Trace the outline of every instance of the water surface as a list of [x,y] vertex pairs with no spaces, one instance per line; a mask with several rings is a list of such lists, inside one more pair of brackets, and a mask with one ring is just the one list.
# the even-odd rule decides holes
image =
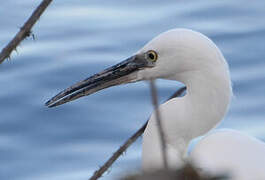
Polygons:
[[[11,61],[7,61],[0,65],[0,114],[0,179],[29,180],[87,179],[132,133],[142,125],[152,112],[152,107],[150,101],[148,86],[145,82],[114,87],[57,108],[49,109],[44,106],[45,101],[66,87],[126,58],[135,52],[153,37],[166,30],[178,27],[190,28],[203,33],[210,37],[222,51],[230,66],[234,92],[234,96],[229,112],[219,128],[229,128],[236,129],[253,136],[265,140],[265,47],[264,43],[265,35],[265,1],[258,1],[252,2],[245,0],[233,1],[225,0],[221,1],[199,0],[186,2],[169,0],[161,1],[138,1],[134,0],[124,1],[96,1],[68,0],[66,1],[54,1],[34,27],[33,32],[36,37],[35,42],[30,38],[22,43],[18,49],[18,53],[13,53]],[[12,38],[40,1],[11,0],[1,2],[0,13],[0,49]],[[122,172],[140,169],[141,149],[141,141],[137,141],[113,166],[109,174],[105,175],[103,179],[114,179]],[[172,94],[180,84],[170,81],[158,81],[160,102]]]

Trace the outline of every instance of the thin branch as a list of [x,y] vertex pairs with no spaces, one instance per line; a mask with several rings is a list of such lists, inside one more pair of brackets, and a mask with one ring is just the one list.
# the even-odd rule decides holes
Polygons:
[[162,125],[161,118],[158,106],[158,99],[157,92],[154,80],[150,80],[150,86],[152,98],[152,102],[155,110],[155,116],[157,124],[159,136],[161,142],[161,146],[163,161],[165,170],[166,169],[168,169],[167,153],[166,152],[165,136]]
[[130,145],[140,136],[141,136],[145,129],[147,125],[147,122],[134,134],[118,149],[107,161],[99,170],[95,171],[93,175],[89,180],[95,180],[102,176],[105,171],[117,160],[119,156],[123,154]]
[[[96,180],[102,176],[116,160],[120,157],[133,142],[135,142],[138,137],[142,135],[147,125],[148,121],[146,121],[144,125],[139,129],[138,129],[136,133],[135,133],[116,151],[99,169],[94,172],[93,176],[90,177],[89,180]],[[179,97],[183,92],[183,91],[187,88],[183,87],[179,89],[167,100],[177,97]]]
[[174,98],[179,97],[183,94],[182,93],[187,89],[184,85],[184,87],[182,87],[179,89],[171,96],[169,98],[167,101]]
[[15,50],[22,40],[23,41],[27,36],[28,38],[31,34],[34,39],[34,36],[31,31],[31,30],[33,26],[40,17],[45,10],[51,2],[53,0],[43,0],[40,4],[34,11],[30,17],[24,24],[20,29],[20,30],[15,36],[7,45],[7,46],[3,48],[0,54],[0,64],[7,58],[9,58],[13,50]]

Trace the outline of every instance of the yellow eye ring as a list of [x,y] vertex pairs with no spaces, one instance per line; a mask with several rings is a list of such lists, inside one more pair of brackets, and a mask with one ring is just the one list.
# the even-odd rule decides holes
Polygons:
[[147,53],[147,58],[152,61],[155,62],[157,60],[158,56],[156,52],[152,50],[149,50]]

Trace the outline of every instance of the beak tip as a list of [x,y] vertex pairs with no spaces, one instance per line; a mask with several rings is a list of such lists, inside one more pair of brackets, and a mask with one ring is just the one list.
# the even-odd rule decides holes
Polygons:
[[45,104],[46,107],[51,108],[57,106],[54,104],[49,104],[47,105]]
[[53,105],[51,100],[50,100],[46,102],[45,105],[46,106],[49,108],[54,107],[54,103]]
[[45,106],[49,107],[47,108],[52,108],[58,106],[67,102],[69,102],[64,100],[66,99],[63,99],[58,101],[50,100],[45,103]]
[[51,102],[50,100],[46,102],[45,101],[45,106],[49,106]]

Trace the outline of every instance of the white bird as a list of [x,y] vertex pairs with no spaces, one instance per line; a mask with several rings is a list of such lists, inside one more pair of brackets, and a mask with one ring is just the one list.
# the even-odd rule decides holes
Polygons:
[[[217,130],[205,136],[193,149],[191,153],[187,156],[187,151],[190,141],[196,137],[204,135],[219,124],[226,113],[229,105],[232,94],[231,82],[227,63],[221,52],[215,44],[205,36],[200,33],[186,29],[174,29],[163,33],[153,39],[148,43],[133,56],[124,61],[82,81],[72,86],[61,92],[46,103],[47,106],[52,107],[62,104],[111,86],[143,80],[147,80],[159,78],[179,81],[185,84],[187,88],[187,92],[185,96],[180,98],[174,98],[161,105],[159,108],[161,115],[162,126],[165,136],[165,151],[167,155],[167,160],[170,168],[176,168],[181,166],[187,161],[191,161],[204,172],[217,173],[229,172],[233,180],[258,180],[265,179],[265,144],[261,141],[233,130]],[[143,170],[148,171],[163,168],[163,161],[161,144],[154,112],[149,121],[143,137],[142,166]]]

